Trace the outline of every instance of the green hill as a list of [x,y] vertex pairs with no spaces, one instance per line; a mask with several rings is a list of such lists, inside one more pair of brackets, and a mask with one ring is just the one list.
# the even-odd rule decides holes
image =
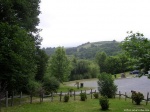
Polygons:
[[[120,51],[121,53],[121,48],[119,46],[120,42],[118,42],[114,40],[115,41],[108,41],[92,42],[93,43],[88,42],[83,44],[76,47],[65,48],[66,50],[66,54],[69,55],[73,55],[78,58],[83,59],[93,59],[95,56],[97,52],[102,52],[102,51],[106,52],[106,54],[110,56],[118,54]],[[53,48],[49,47],[47,48],[43,48],[43,50],[45,50],[48,55],[49,55],[53,54],[56,48]]]

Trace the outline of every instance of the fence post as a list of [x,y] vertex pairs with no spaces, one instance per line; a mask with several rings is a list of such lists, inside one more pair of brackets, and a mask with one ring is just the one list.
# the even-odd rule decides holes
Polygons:
[[82,89],[81,92],[82,94]]
[[132,103],[133,103],[133,99],[131,94]]
[[6,95],[5,99],[6,107],[8,107],[8,91],[6,91]]
[[51,100],[53,103],[53,91],[51,94]]
[[68,91],[67,95],[68,93],[68,96],[70,96],[70,92]]
[[14,91],[12,91],[11,103],[11,106],[13,106],[14,100]]
[[149,91],[147,94],[146,106],[148,104],[149,98]]
[[121,92],[119,90],[119,101],[121,97]]
[[42,95],[42,101],[43,103],[44,94],[43,92]]
[[95,92],[96,94],[96,89]]
[[22,95],[22,91],[20,94],[20,105],[21,103]]
[[61,103],[62,95],[62,90],[60,93],[60,101]]
[[126,100],[126,91],[125,93],[125,102]]
[[74,102],[75,100],[75,89],[74,91]]
[[39,96],[40,98],[40,104],[42,101],[42,97],[41,99],[42,96],[41,91]]
[[92,88],[91,90],[91,100],[92,98]]
[[0,99],[0,112],[1,112],[1,97]]
[[32,104],[32,91],[30,94],[30,104]]

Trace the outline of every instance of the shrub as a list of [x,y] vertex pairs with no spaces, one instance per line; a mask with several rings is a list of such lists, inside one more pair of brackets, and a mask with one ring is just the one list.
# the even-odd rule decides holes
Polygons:
[[137,104],[135,105],[140,105],[141,101],[144,99],[144,95],[142,93],[138,92],[139,93],[135,92],[132,92],[132,97],[131,95],[132,100]]
[[46,92],[52,93],[50,92],[56,92],[60,85],[59,81],[54,77],[49,77],[45,78],[45,79],[43,83],[43,86]]
[[102,110],[108,110],[109,106],[109,101],[107,96],[101,96],[99,100],[100,105]]
[[98,93],[94,93],[93,95],[95,99],[98,99],[99,95]]
[[65,94],[64,98],[64,102],[68,102],[69,100],[69,95]]
[[114,80],[112,79],[112,75],[110,74],[105,73],[101,73],[98,77],[98,81],[97,84],[98,82],[98,87],[99,93],[103,96],[107,96],[109,98],[113,98],[114,97],[117,90],[117,86],[114,84]]
[[87,97],[86,93],[80,93],[80,99],[81,101],[85,101],[87,98]]

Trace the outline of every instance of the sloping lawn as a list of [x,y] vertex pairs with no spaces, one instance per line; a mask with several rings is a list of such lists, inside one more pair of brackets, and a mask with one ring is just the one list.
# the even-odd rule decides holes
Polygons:
[[[4,108],[1,109],[1,112],[98,112],[103,111],[100,108],[99,104],[99,100],[97,99],[90,99],[88,98],[86,102],[78,100],[74,101],[72,100],[66,103],[62,102],[55,101],[53,102],[46,102],[40,103],[26,104],[19,106]],[[110,106],[109,110],[106,111],[111,112],[120,112],[139,111],[137,112],[146,111],[150,111],[150,103],[147,105],[145,105],[145,101],[144,103],[143,101],[141,105],[136,105],[132,104],[131,100],[129,99],[128,98],[126,102],[124,99],[122,99],[120,100],[116,98],[117,99],[110,99]]]

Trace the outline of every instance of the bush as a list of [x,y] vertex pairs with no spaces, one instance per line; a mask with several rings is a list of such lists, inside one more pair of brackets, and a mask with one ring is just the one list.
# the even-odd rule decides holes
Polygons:
[[86,93],[80,93],[80,99],[81,101],[85,101],[87,98],[87,97]]
[[69,100],[69,95],[65,94],[64,98],[64,102],[68,102]]
[[98,93],[94,93],[93,95],[95,99],[98,99],[99,95]]
[[101,96],[99,100],[100,105],[102,110],[108,110],[109,106],[109,101],[107,96]]
[[49,77],[45,78],[45,79],[43,83],[43,86],[46,92],[48,93],[51,92],[49,93],[56,92],[60,85],[59,81],[54,77]]
[[30,80],[28,84],[27,85],[27,93],[34,95],[38,95],[36,94],[39,93],[40,90],[41,92],[42,88],[42,84],[39,82],[34,81],[36,80]]
[[98,87],[99,93],[103,96],[107,96],[109,98],[113,98],[114,97],[117,90],[117,86],[114,84],[114,80],[112,79],[112,75],[110,74],[105,73],[101,73],[98,77]]
[[144,99],[144,95],[142,93],[138,92],[139,93],[135,92],[132,92],[132,97],[131,95],[132,100],[137,104],[135,105],[140,105],[141,101]]

